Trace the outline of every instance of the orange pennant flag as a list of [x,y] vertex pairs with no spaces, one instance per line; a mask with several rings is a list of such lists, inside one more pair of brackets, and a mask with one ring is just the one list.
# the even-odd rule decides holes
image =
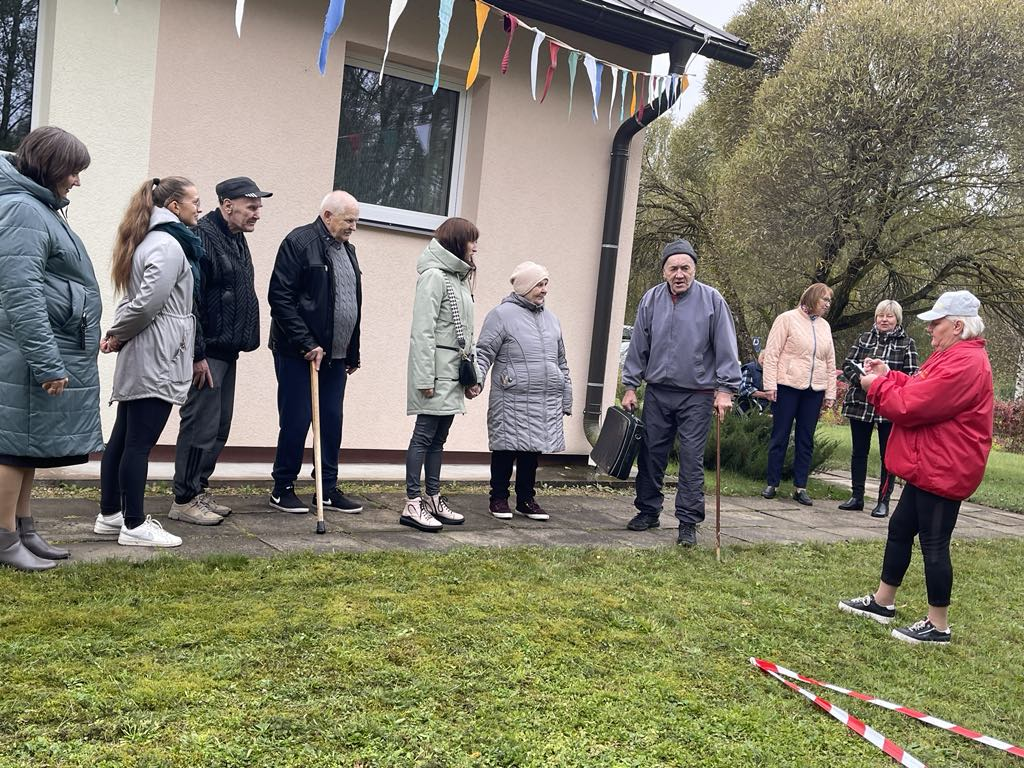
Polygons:
[[469,90],[473,84],[478,74],[481,54],[481,43],[482,33],[489,14],[489,7],[480,0],[476,0],[477,33],[478,37],[467,76],[466,89]]
[[632,88],[631,93],[630,112],[631,114],[636,112],[636,88],[637,72],[632,70],[631,74]]

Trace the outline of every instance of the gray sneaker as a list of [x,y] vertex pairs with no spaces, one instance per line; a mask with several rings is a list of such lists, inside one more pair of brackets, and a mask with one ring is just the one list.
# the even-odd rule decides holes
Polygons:
[[232,509],[224,505],[217,502],[209,491],[202,491],[196,498],[212,512],[222,517],[226,517],[231,514]]
[[173,503],[168,514],[169,519],[200,525],[218,525],[223,521],[223,517],[215,513],[201,501],[199,495],[186,504]]

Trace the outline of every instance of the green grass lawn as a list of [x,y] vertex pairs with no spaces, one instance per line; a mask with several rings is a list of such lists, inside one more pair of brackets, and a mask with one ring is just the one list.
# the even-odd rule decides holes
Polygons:
[[[1024,455],[993,448],[989,458],[983,482],[970,500],[976,503],[1017,512],[1024,512]],[[827,463],[826,467],[849,470],[851,450],[851,444],[849,427],[845,425],[823,425],[818,426],[816,437],[823,437],[837,441],[839,445]],[[877,479],[879,464],[876,433],[872,439],[868,468],[868,475]]]
[[[955,543],[954,643],[949,648],[914,648],[895,642],[882,626],[838,613],[836,600],[867,591],[877,580],[881,544],[727,549],[719,566],[709,550],[468,549],[446,554],[377,553],[355,556],[291,556],[268,560],[220,558],[196,562],[167,557],[144,564],[113,562],[67,566],[39,576],[0,570],[3,694],[0,698],[0,766],[109,766],[303,766],[726,766],[858,768],[893,765],[889,759],[788,689],[747,665],[755,654],[809,675],[889,699],[1018,744],[1024,743],[1024,683],[1019,669],[1024,632],[1016,595],[1024,578],[1024,542]],[[932,766],[1010,766],[1016,759],[851,699],[824,691],[824,696],[867,721]],[[914,561],[898,606],[903,620],[916,620],[926,610],[919,558]]]

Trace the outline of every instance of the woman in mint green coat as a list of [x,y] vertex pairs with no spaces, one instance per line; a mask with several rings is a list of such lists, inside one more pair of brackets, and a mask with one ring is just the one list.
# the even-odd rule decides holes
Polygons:
[[[474,319],[472,285],[479,232],[473,222],[460,218],[450,218],[441,225],[417,261],[418,278],[414,302],[408,362],[407,413],[418,417],[407,453],[407,500],[399,523],[424,531],[437,532],[446,524],[463,524],[464,516],[450,509],[440,493],[440,474],[444,444],[455,415],[465,413],[465,399],[478,396],[480,385],[464,386],[458,379],[463,352],[470,353],[474,345]],[[426,495],[421,497],[420,475],[425,471]]]
[[65,211],[70,191],[79,184],[79,175],[91,162],[85,144],[65,130],[50,126],[36,129],[23,140],[14,156],[0,156],[0,563],[28,572],[53,568],[56,560],[68,557],[68,551],[46,543],[35,530],[29,503],[36,468],[85,463],[89,454],[103,449],[99,410],[99,381],[97,363],[101,301],[93,266],[83,244],[70,227]]

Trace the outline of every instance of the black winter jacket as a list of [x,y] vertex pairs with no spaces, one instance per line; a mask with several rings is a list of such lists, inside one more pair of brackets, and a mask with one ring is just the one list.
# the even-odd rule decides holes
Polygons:
[[201,283],[195,309],[196,321],[195,360],[199,361],[209,357],[220,360],[235,361],[241,352],[251,351],[259,347],[260,329],[260,308],[254,285],[254,269],[252,259],[244,234],[231,232],[219,209],[215,209],[201,219],[196,228],[205,250],[205,257],[200,261]]
[[[313,223],[296,228],[286,236],[280,245],[269,287],[271,314],[270,348],[286,356],[301,357],[318,346],[325,350],[328,358],[333,347],[335,284],[328,249],[333,238],[318,218]],[[356,280],[357,319],[348,347],[345,363],[347,367],[357,368],[360,363],[360,332],[362,293],[361,273],[353,245],[345,241],[344,248],[352,265]]]

